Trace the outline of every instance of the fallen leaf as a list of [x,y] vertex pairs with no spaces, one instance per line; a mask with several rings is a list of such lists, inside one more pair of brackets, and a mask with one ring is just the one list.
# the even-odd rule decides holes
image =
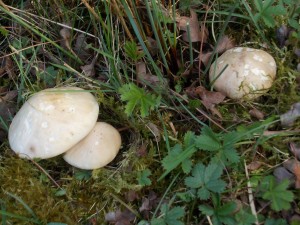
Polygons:
[[225,35],[226,36],[221,37],[221,38],[216,47],[216,52],[220,54],[224,53],[227,49],[228,50],[234,47],[235,47],[234,41],[232,39]]
[[288,179],[292,185],[295,181],[295,176],[284,167],[276,167],[278,168],[274,169],[273,174],[275,177],[277,182],[281,182],[286,179]]
[[132,202],[135,200],[139,199],[140,198],[136,191],[132,190],[129,190],[129,191],[125,193],[125,197],[127,201]]
[[203,105],[214,114],[215,114],[220,118],[222,118],[222,116],[220,112],[215,108],[216,105],[224,101],[225,97],[226,96],[219,92],[209,91],[204,88],[205,87],[200,86],[196,88],[196,92],[199,96]]
[[285,113],[280,116],[281,124],[284,127],[289,127],[293,126],[295,121],[300,115],[300,102],[293,104],[291,108],[288,112]]
[[149,52],[150,50],[151,55],[154,55],[158,53],[159,52],[159,48],[156,40],[152,38],[147,36],[146,39],[147,39],[148,47]]
[[63,47],[67,48],[67,49],[71,50],[70,44],[71,38],[71,29],[67,27],[63,27],[60,31],[59,34],[60,32],[60,34],[63,39],[61,43]]
[[279,48],[280,46],[281,48],[285,46],[286,45],[286,41],[288,38],[290,31],[290,30],[286,25],[282,25],[281,27],[276,30],[276,37],[279,44]]
[[84,61],[88,58],[90,57],[91,53],[89,51],[87,41],[86,43],[87,38],[85,34],[81,33],[76,38],[74,49],[74,51],[82,61]]
[[204,27],[201,33],[200,31],[200,27],[197,15],[195,11],[191,10],[190,11],[190,17],[186,17],[184,16],[177,18],[178,26],[180,30],[185,31],[182,36],[182,39],[187,42],[191,41],[192,42],[197,42],[202,40],[201,38],[205,35],[205,31]]
[[199,53],[199,60],[206,66],[207,66],[211,57],[213,52],[204,52],[206,53],[202,53],[201,56]]
[[6,56],[5,56],[1,58],[0,63],[0,77],[5,76],[3,75],[8,74],[8,76],[10,79],[14,79],[16,76],[14,69],[14,64],[11,58],[12,57]]
[[140,146],[137,151],[136,154],[138,157],[145,157],[148,153],[147,149],[147,145],[145,144],[144,144]]
[[112,223],[116,225],[129,225],[133,224],[130,222],[133,221],[135,219],[135,215],[130,211],[127,209],[126,208],[123,212],[119,210],[118,210],[115,212],[108,212],[105,216],[105,221]]
[[300,162],[296,159],[291,159],[289,160],[284,162],[283,164],[284,168],[285,168],[291,172],[295,175],[295,188],[298,189],[300,188]]
[[94,58],[91,63],[80,67],[81,68],[83,73],[88,77],[94,77],[95,75],[95,65],[97,58],[98,57],[94,57]]
[[143,215],[145,219],[149,219],[151,210],[155,208],[158,204],[160,200],[157,196],[155,192],[151,191],[150,192],[147,198],[143,198],[141,207],[139,207],[139,211],[144,214]]
[[13,117],[16,112],[16,107],[13,103],[5,101],[4,100],[0,98],[0,143],[1,143],[6,140],[9,125]]
[[300,146],[293,142],[292,141],[289,145],[289,148],[290,150],[297,159],[300,160]]
[[254,171],[260,168],[263,164],[262,162],[258,161],[255,161],[251,162],[251,163],[247,165],[247,169],[251,171]]
[[161,133],[158,127],[158,126],[151,122],[150,121],[147,125],[147,126],[151,132],[154,136],[157,142],[159,142],[161,139]]
[[259,120],[265,119],[264,118],[264,113],[255,108],[254,108],[250,110],[249,113],[252,117],[257,118]]

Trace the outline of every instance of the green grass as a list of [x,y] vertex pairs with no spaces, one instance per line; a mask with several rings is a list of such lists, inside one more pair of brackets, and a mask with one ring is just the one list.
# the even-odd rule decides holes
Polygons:
[[[299,143],[299,121],[286,130],[280,125],[279,116],[290,109],[291,105],[299,101],[299,71],[295,70],[299,59],[293,52],[300,48],[299,3],[293,0],[268,0],[262,4],[257,0],[245,1],[174,1],[130,1],[121,0],[99,1],[73,0],[30,1],[0,1],[0,23],[1,59],[6,56],[11,58],[14,75],[0,74],[0,98],[9,90],[17,90],[17,97],[10,100],[17,111],[31,95],[46,88],[65,86],[81,87],[95,95],[100,107],[99,120],[108,122],[120,130],[122,137],[122,148],[114,161],[104,168],[88,171],[79,170],[66,164],[60,155],[50,160],[31,161],[18,158],[9,147],[7,138],[0,139],[0,225],[17,224],[107,224],[119,222],[123,224],[154,224],[158,225],[205,224],[300,224],[284,214],[287,209],[292,216],[298,213],[295,209],[299,204],[298,190],[287,181],[277,184],[273,175],[274,169],[290,158],[294,158],[288,147],[290,142]],[[214,85],[208,81],[209,67],[219,54],[217,47],[225,34],[234,40],[236,45],[265,49],[275,58],[278,68],[276,81],[267,94],[252,101],[236,101],[227,99],[215,107],[221,116],[210,110],[196,97],[189,94],[186,88],[201,86],[211,91]],[[191,17],[191,8],[196,13],[198,21],[204,23],[208,32],[207,43],[191,42],[191,35],[194,28],[192,24],[187,25],[188,41],[184,41],[176,20],[179,16]],[[276,38],[276,30],[283,24],[293,28],[288,45],[280,47]],[[12,118],[2,117],[0,110],[0,129],[6,133]],[[200,65],[198,56],[209,51],[213,54],[206,65]],[[90,76],[81,69],[94,62],[95,74]],[[265,115],[263,119],[257,119],[249,112],[255,108]],[[254,162],[258,162],[260,166],[250,169]],[[266,135],[266,131],[275,131],[273,135]],[[109,220],[107,216],[113,213],[115,217]],[[253,197],[255,205],[248,202]]]

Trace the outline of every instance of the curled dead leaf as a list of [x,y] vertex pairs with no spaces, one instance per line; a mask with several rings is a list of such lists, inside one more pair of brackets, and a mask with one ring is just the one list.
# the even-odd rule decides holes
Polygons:
[[288,179],[292,185],[295,181],[295,177],[289,170],[284,167],[280,166],[282,167],[277,167],[273,172],[273,174],[275,177],[277,181],[277,182],[281,182],[286,179]]
[[0,77],[4,76],[6,73],[10,79],[14,79],[16,76],[14,69],[14,64],[10,56],[5,56],[0,59]]
[[284,168],[285,168],[291,172],[293,175],[294,173],[295,179],[295,188],[298,189],[300,188],[300,162],[296,159],[291,159],[289,160],[284,162],[283,164]]
[[233,39],[230,38],[226,35],[222,37],[221,38],[216,47],[216,49],[217,53],[221,54],[225,52],[225,51],[230,49],[234,47],[235,47],[235,45]]
[[80,67],[81,68],[83,73],[87,76],[90,77],[94,77],[95,75],[95,65],[97,58],[98,57],[94,57],[94,58],[91,63]]

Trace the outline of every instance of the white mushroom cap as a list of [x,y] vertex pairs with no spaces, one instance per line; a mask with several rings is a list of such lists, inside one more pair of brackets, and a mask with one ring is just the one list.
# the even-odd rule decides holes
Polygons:
[[99,109],[98,103],[92,94],[80,88],[72,87],[65,87],[61,88],[53,88],[44,90],[35,94],[30,98],[24,104],[14,118],[9,129],[9,142],[11,147],[20,157],[31,158],[39,158],[43,159],[56,156],[68,150],[86,136],[93,128],[97,120]]
[[235,99],[253,99],[260,96],[270,88],[276,76],[276,64],[274,58],[268,53],[262,50],[243,47],[239,47],[228,50],[217,59],[210,67],[209,76],[210,82],[213,82],[213,88],[230,98]]
[[95,169],[103,167],[112,161],[116,156],[121,146],[121,137],[118,131],[114,127],[107,123],[103,122],[97,122],[95,126],[91,132],[82,140],[65,153],[64,157],[63,155],[64,160],[75,167],[82,169]]

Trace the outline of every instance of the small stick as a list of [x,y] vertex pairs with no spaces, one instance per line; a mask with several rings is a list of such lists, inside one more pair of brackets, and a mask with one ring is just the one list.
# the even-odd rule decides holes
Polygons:
[[252,189],[251,183],[249,179],[249,175],[246,163],[246,161],[244,161],[245,170],[247,181],[248,179],[247,184],[248,194],[250,207],[251,209],[251,211],[255,218],[255,224],[258,225],[259,225],[259,221],[258,220],[256,208],[254,203],[254,199]]

